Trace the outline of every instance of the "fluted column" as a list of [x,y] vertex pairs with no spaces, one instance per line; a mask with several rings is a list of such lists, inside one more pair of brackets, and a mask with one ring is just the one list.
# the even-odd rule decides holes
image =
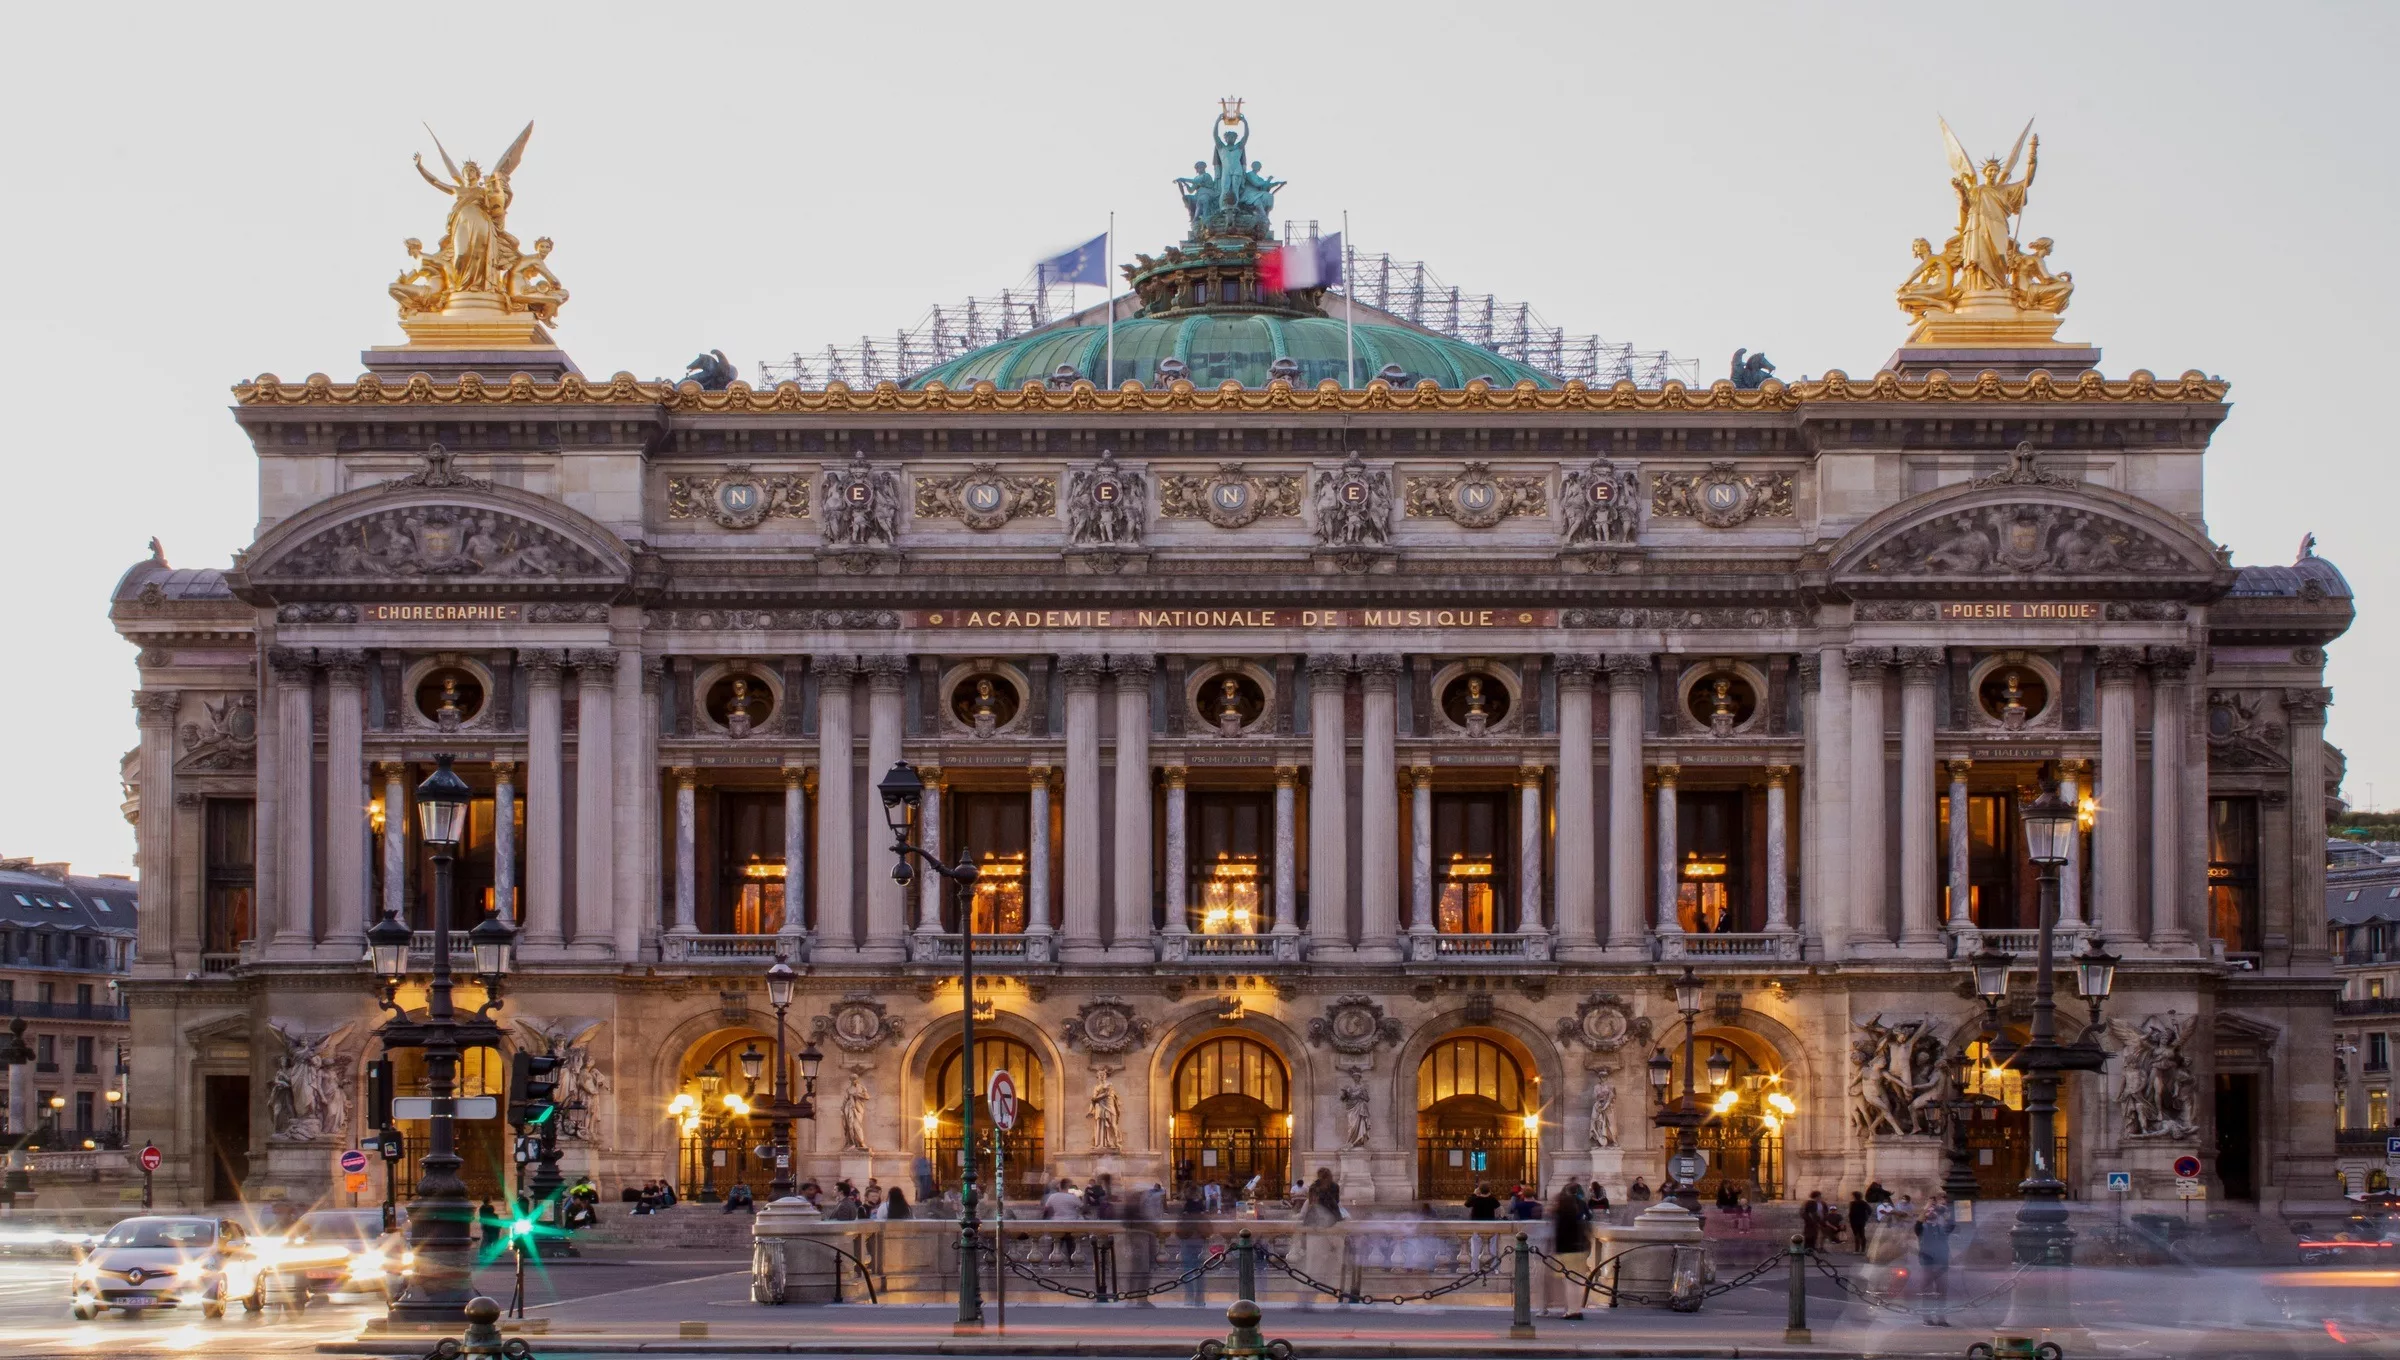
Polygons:
[[513,760],[498,759],[492,765],[495,784],[494,849],[494,909],[508,924],[517,925],[516,887],[518,879],[518,853],[515,820],[517,766]]
[[555,649],[519,652],[527,677],[528,718],[527,722],[525,920],[521,944],[531,951],[554,950],[563,944],[563,780],[561,683],[563,654]]
[[[175,731],[182,695],[174,690],[136,690],[132,696],[140,737],[139,775],[140,811],[137,832],[138,873],[144,885],[165,885],[177,882],[173,864],[174,797],[172,791]],[[175,961],[174,912],[167,909],[164,891],[154,893],[152,910],[137,914],[139,955],[145,963],[161,964]],[[202,941],[194,940],[194,951],[204,946]]]
[[1066,871],[1063,883],[1061,957],[1093,958],[1101,948],[1099,758],[1100,744],[1098,702],[1101,662],[1099,657],[1081,654],[1062,656],[1057,671],[1065,692],[1066,759],[1063,852]]
[[[1611,790],[1609,813],[1609,925],[1607,946],[1612,952],[1646,956],[1643,770],[1643,691],[1652,663],[1647,655],[1613,654],[1608,657],[1609,687],[1609,767]],[[1562,820],[1562,888],[1567,838]],[[1562,935],[1566,925],[1562,908]]]
[[[932,858],[947,862],[943,826],[946,780],[940,767],[925,763],[917,768],[924,790],[921,812],[919,843]],[[939,934],[942,929],[942,889],[947,880],[936,874],[920,874],[915,885],[918,901],[917,933],[921,935]],[[960,910],[971,910],[972,902],[961,899]]]
[[1182,765],[1169,765],[1164,769],[1165,799],[1164,926],[1165,934],[1189,934],[1187,795],[1187,768]]
[[1678,911],[1680,857],[1679,846],[1678,788],[1679,768],[1672,764],[1657,767],[1655,826],[1655,931],[1661,942],[1661,956],[1669,959],[1681,957],[1685,938]]
[[[858,663],[847,654],[815,657],[812,667],[819,676],[817,838],[816,870],[817,936],[819,944],[833,951],[853,951],[857,945],[854,874],[859,849],[855,804],[853,689]],[[882,836],[870,834],[871,843],[882,846]]]
[[302,952],[314,946],[313,915],[315,884],[313,808],[314,796],[312,662],[306,651],[277,647],[269,653],[275,679],[279,892],[271,949]]
[[1154,911],[1152,802],[1150,756],[1150,695],[1155,663],[1149,655],[1124,655],[1112,659],[1116,707],[1113,926],[1109,956],[1129,961],[1151,958]]
[[2181,950],[2195,938],[2181,878],[2184,856],[2181,814],[2185,778],[2184,741],[2188,717],[2187,680],[2194,656],[2190,647],[2161,646],[2152,648],[2152,726],[2151,771],[2152,850],[2150,938],[2154,945]]
[[1298,930],[1297,912],[1298,852],[1296,818],[1297,767],[1279,764],[1275,769],[1274,831],[1273,932],[1280,935],[1296,934]]
[[575,854],[577,863],[574,942],[576,949],[596,956],[616,954],[615,908],[616,788],[614,699],[618,654],[613,648],[577,649],[572,659],[578,673],[577,821]]
[[[2324,729],[2331,690],[2319,687],[2287,688],[2282,698],[2289,732],[2291,776],[2291,934],[2288,942],[2290,967],[2295,971],[2318,971],[2328,965],[2330,949],[2325,901],[2326,789],[2324,775]],[[2274,941],[2264,941],[2271,952]]]
[[1788,896],[1789,889],[1787,788],[1792,769],[1783,765],[1770,765],[1765,768],[1766,788],[1766,912],[1765,929],[1771,933],[1791,930]]
[[2101,647],[2096,674],[2101,735],[2101,754],[2096,839],[2095,919],[2106,941],[2113,947],[2139,938],[2136,922],[2138,883],[2136,799],[2135,684],[2143,653],[2140,647]]
[[1051,766],[1037,763],[1029,766],[1029,832],[1026,883],[1028,934],[1052,934],[1051,911]]
[[[882,655],[863,658],[869,684],[868,783],[873,786],[904,756],[903,688],[908,662],[903,656]],[[870,872],[865,876],[867,928],[858,956],[867,961],[897,962],[906,959],[906,888],[883,872]],[[880,808],[870,808],[870,821],[878,815]]]
[[1947,761],[1949,824],[1947,843],[1949,862],[1947,879],[1949,890],[1948,926],[1952,931],[1965,932],[1974,928],[1970,866],[1971,842],[1969,823],[1968,779],[1972,766],[1971,759],[1960,758]]
[[1431,934],[1434,930],[1433,881],[1433,767],[1420,764],[1410,767],[1411,818],[1410,875],[1411,910],[1409,928],[1410,934]]
[[1937,947],[1942,937],[1937,906],[1937,835],[1939,812],[1935,791],[1934,735],[1936,686],[1941,674],[1941,650],[1935,647],[1903,647],[1897,653],[1902,672],[1901,853],[1902,945],[1929,951]]
[[696,822],[697,770],[692,767],[675,767],[671,772],[675,785],[675,843],[674,920],[669,933],[676,936],[689,936],[696,933],[697,857]]
[[[1543,860],[1542,767],[1537,764],[1520,765],[1518,776],[1520,806],[1518,931],[1527,934],[1541,934],[1544,929],[1542,909]],[[1588,817],[1584,839],[1588,847]]]
[[1310,916],[1309,931],[1318,949],[1342,950],[1349,948],[1347,876],[1347,749],[1345,699],[1347,662],[1337,655],[1312,655],[1307,662],[1310,679],[1311,767],[1309,849]]
[[1800,912],[1807,929],[1818,937],[1825,957],[1839,959],[1849,955],[1851,943],[1850,879],[1849,875],[1850,699],[1844,648],[1830,644],[1803,662],[1803,684],[1813,684],[1806,755],[1803,867],[1806,882]]
[[[807,875],[807,816],[806,767],[789,763],[782,768],[784,783],[784,902],[778,953],[787,959],[798,958],[805,946],[806,926],[805,915]],[[786,702],[798,703],[799,695],[791,692]],[[785,730],[796,731],[796,725]]]
[[1849,912],[1853,949],[1871,952],[1888,949],[1891,943],[1887,912],[1885,731],[1883,690],[1888,648],[1851,648],[1846,657],[1851,702],[1849,873]]
[[327,745],[325,808],[326,876],[327,909],[324,931],[327,941],[354,944],[367,925],[367,847],[372,838],[365,792],[367,772],[363,755],[365,658],[359,650],[321,652],[328,676]]
[[[1553,658],[1558,693],[1557,812],[1553,873],[1557,954],[1564,959],[1589,958],[1599,947],[1595,915],[1597,888],[1593,835],[1595,828],[1592,717],[1596,660],[1589,655],[1566,654]],[[1538,854],[1529,864],[1539,865]],[[1539,830],[1538,814],[1532,823]]]
[[[2080,827],[2069,843],[2069,856],[2060,873],[2058,923],[2061,930],[2080,931],[2084,921],[2082,913],[2083,891],[2084,836]],[[2078,808],[2089,776],[2089,761],[2077,759],[2060,763],[2060,794],[2065,801]]]
[[1396,742],[1396,682],[1402,668],[1399,656],[1377,653],[1359,658],[1363,681],[1361,760],[1361,929],[1357,955],[1365,961],[1396,961],[1400,956],[1398,940],[1398,796]]
[[381,847],[383,870],[382,913],[407,921],[407,832],[409,812],[406,779],[407,768],[405,763],[386,761],[375,764],[375,777],[383,792],[385,823]]

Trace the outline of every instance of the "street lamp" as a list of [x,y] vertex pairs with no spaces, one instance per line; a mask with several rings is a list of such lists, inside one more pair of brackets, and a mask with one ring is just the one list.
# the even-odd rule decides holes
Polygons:
[[[789,1098],[785,1058],[787,1013],[795,994],[798,974],[780,954],[766,972],[767,995],[776,1015],[776,1033],[772,1052],[773,1072],[770,1097],[752,1102],[753,1115],[767,1119],[773,1136],[770,1153],[773,1173],[769,1188],[770,1201],[789,1197],[795,1189],[791,1171],[791,1122],[796,1119],[814,1119],[814,1078],[821,1056],[811,1044],[800,1056],[807,1092],[797,1104]],[[752,1043],[738,1058],[746,1079],[755,1085],[763,1059]]]
[[[976,1087],[973,976],[974,957],[973,912],[964,908],[959,912],[962,1045],[962,1158],[958,1313],[953,1330],[970,1333],[982,1330],[979,1270],[980,1233],[976,1212],[975,1102],[979,1093]],[[893,837],[893,879],[904,887],[914,879],[912,858],[940,877],[961,884],[972,884],[980,874],[971,854],[963,851],[958,863],[950,866],[921,848],[911,837],[924,794],[923,782],[909,762],[897,761],[877,787]]]
[[[1662,1047],[1649,1063],[1649,1077],[1662,1107],[1654,1118],[1656,1126],[1675,1130],[1676,1155],[1667,1169],[1667,1182],[1674,1186],[1673,1199],[1688,1212],[1698,1213],[1697,1176],[1686,1178],[1676,1174],[1675,1165],[1683,1159],[1697,1157],[1697,1130],[1707,1117],[1696,1100],[1695,1077],[1696,1020],[1700,1012],[1704,984],[1688,964],[1671,985],[1675,1003],[1683,1019],[1683,1092],[1671,1108],[1664,1101],[1672,1076],[1672,1064]],[[1721,1087],[1732,1063],[1720,1050],[1709,1061],[1711,1085]]]
[[700,1144],[703,1184],[697,1202],[714,1204],[718,1199],[714,1178],[714,1156],[719,1117],[716,1097],[723,1078],[711,1059],[696,1075],[703,1095],[697,1113],[701,1118]]
[[422,1020],[395,1004],[396,992],[410,965],[410,930],[397,916],[387,915],[367,932],[369,961],[377,976],[383,1006],[395,1014],[377,1031],[386,1051],[411,1047],[422,1049],[431,1108],[428,1146],[416,1192],[408,1208],[410,1244],[415,1254],[413,1286],[389,1308],[393,1317],[446,1326],[454,1322],[473,1293],[473,1208],[459,1172],[463,1162],[457,1151],[455,1100],[461,1054],[471,1046],[498,1046],[502,1036],[489,1014],[498,1007],[500,980],[509,968],[515,932],[505,921],[490,915],[467,935],[474,966],[480,975],[486,999],[473,1013],[461,1017],[453,998],[451,915],[454,907],[454,868],[473,790],[453,771],[453,755],[439,754],[434,772],[417,787],[420,834],[432,858],[433,880],[431,970]]

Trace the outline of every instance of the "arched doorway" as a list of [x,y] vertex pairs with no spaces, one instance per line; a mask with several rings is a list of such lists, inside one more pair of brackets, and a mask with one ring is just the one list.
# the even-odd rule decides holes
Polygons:
[[1184,1055],[1174,1071],[1170,1138],[1171,1154],[1177,1185],[1219,1182],[1232,1200],[1256,1177],[1260,1198],[1280,1198],[1288,1187],[1291,1137],[1289,1074],[1282,1057],[1268,1044],[1246,1035],[1230,1034],[1203,1039]]
[[[454,1121],[454,1141],[462,1164],[458,1173],[466,1183],[468,1196],[477,1202],[503,1203],[510,1188],[511,1145],[505,1121],[496,1114],[492,1119],[461,1119]],[[483,1045],[464,1050],[459,1057],[456,1095],[460,1097],[492,1096],[499,1105],[505,1104],[508,1066],[497,1049]],[[402,1120],[394,1125],[402,1137],[404,1156],[394,1166],[394,1192],[403,1199],[413,1194],[429,1144],[430,1121]],[[423,1095],[427,1089],[423,1049],[390,1049],[395,1095]]]
[[[775,1132],[768,1122],[750,1117],[749,1108],[774,1088],[772,1037],[746,1027],[713,1031],[688,1050],[679,1068],[677,1090],[667,1110],[678,1126],[677,1184],[682,1194],[698,1202],[719,1202],[734,1183],[746,1184],[758,1201],[765,1202],[774,1173],[771,1155],[760,1156],[760,1149],[772,1143]],[[796,1071],[787,1052],[786,1091],[796,1091]]]
[[1463,1200],[1479,1183],[1492,1186],[1496,1194],[1515,1184],[1538,1187],[1538,1077],[1529,1077],[1516,1054],[1494,1038],[1469,1033],[1440,1039],[1420,1060],[1417,1073],[1418,1194],[1426,1200]]
[[[2020,1186],[2030,1173],[2030,1137],[2022,1074],[2010,1063],[1999,1060],[1988,1041],[1979,1038],[1968,1043],[1965,1050],[1970,1060],[1967,1095],[1982,1097],[1967,1127],[1967,1144],[1981,1199],[2021,1198]],[[2071,1101],[2060,1100],[2056,1118],[2057,1178],[2071,1185]],[[2028,1041],[2029,1031],[2022,1025],[2005,1026],[2002,1052]]]
[[[1043,1098],[1046,1087],[1045,1069],[1038,1054],[1023,1041],[1004,1035],[978,1038],[975,1048],[977,1179],[981,1186],[1000,1185],[1008,1198],[1039,1199],[1047,1176]],[[959,1185],[965,1158],[961,1143],[964,1126],[963,1068],[960,1043],[953,1038],[931,1069],[922,1119],[926,1152],[936,1184],[945,1189]],[[1000,1132],[990,1121],[986,1099],[992,1072],[1007,1070],[1017,1090],[1018,1115],[1014,1129]],[[1000,1175],[995,1175],[991,1160],[996,1138],[1000,1154]]]
[[[1785,1197],[1784,1129],[1799,1108],[1794,1093],[1787,1089],[1781,1057],[1762,1036],[1746,1030],[1720,1026],[1699,1031],[1695,1078],[1701,1083],[1700,1103],[1707,1113],[1696,1139],[1709,1164],[1696,1188],[1703,1198],[1711,1197],[1726,1183],[1755,1202]],[[1678,1059],[1668,1099],[1680,1097],[1682,1076],[1679,1054],[1669,1055]]]

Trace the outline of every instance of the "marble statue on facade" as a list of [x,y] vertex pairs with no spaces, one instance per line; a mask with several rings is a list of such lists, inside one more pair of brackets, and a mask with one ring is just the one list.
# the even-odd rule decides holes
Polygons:
[[2137,1023],[2113,1021],[2108,1024],[2123,1063],[2119,1101],[2124,1117],[2124,1136],[2129,1139],[2190,1138],[2198,1134],[2197,1081],[2185,1048],[2196,1029],[2198,1016],[2180,1017],[2172,1010]]
[[555,1074],[554,1104],[559,1108],[559,1136],[571,1140],[592,1141],[592,1133],[600,1124],[596,1106],[611,1084],[607,1075],[600,1069],[592,1042],[602,1022],[590,1017],[550,1018],[517,1017],[515,1023],[521,1035],[520,1048],[561,1060]]
[[1343,1150],[1359,1150],[1367,1148],[1372,1141],[1371,1096],[1368,1075],[1371,1069],[1368,1064],[1342,1064],[1340,1070],[1349,1078],[1339,1089],[1338,1097],[1342,1118],[1340,1146]]
[[307,1141],[343,1137],[347,1130],[349,1110],[349,1060],[341,1051],[341,1043],[352,1027],[348,1022],[323,1030],[313,1030],[297,1022],[269,1021],[270,1028],[283,1040],[284,1050],[271,1081],[269,1095],[272,1138],[277,1141]]
[[1852,1098],[1854,1122],[1864,1136],[1894,1135],[1911,1136],[1939,1133],[1940,1061],[1944,1048],[1931,1019],[1888,1023],[1879,1015],[1856,1026],[1861,1033],[1853,1042]]
[[1595,1071],[1594,1084],[1590,1100],[1587,1147],[1594,1150],[1613,1149],[1619,1145],[1613,1110],[1617,1094],[1613,1082],[1613,1068],[1600,1068]]
[[852,1065],[852,1074],[841,1103],[840,1113],[844,1151],[863,1152],[870,1150],[867,1123],[871,1094],[864,1076],[870,1069],[862,1065]]
[[1606,460],[1597,460],[1587,466],[1569,469],[1563,474],[1560,500],[1564,523],[1563,543],[1568,549],[1629,545],[1635,541],[1639,525],[1640,475],[1632,469],[1619,469]]
[[1095,1068],[1096,1076],[1089,1101],[1089,1115],[1093,1123],[1093,1148],[1101,1153],[1122,1151],[1121,1110],[1120,1099],[1110,1079],[1116,1067]]

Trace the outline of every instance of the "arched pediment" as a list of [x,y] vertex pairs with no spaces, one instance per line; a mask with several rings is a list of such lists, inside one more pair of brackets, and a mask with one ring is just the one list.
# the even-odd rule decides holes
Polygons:
[[256,583],[452,582],[564,585],[629,580],[632,551],[609,530],[562,503],[512,488],[392,484],[345,493],[292,517],[265,534],[245,556],[245,575]]
[[2029,482],[1993,479],[1946,488],[1886,509],[1847,535],[1832,555],[1833,578],[1845,584],[2010,581],[2032,578],[2210,581],[2229,574],[2212,544],[2181,521],[2136,498],[2105,488],[2058,479]]

